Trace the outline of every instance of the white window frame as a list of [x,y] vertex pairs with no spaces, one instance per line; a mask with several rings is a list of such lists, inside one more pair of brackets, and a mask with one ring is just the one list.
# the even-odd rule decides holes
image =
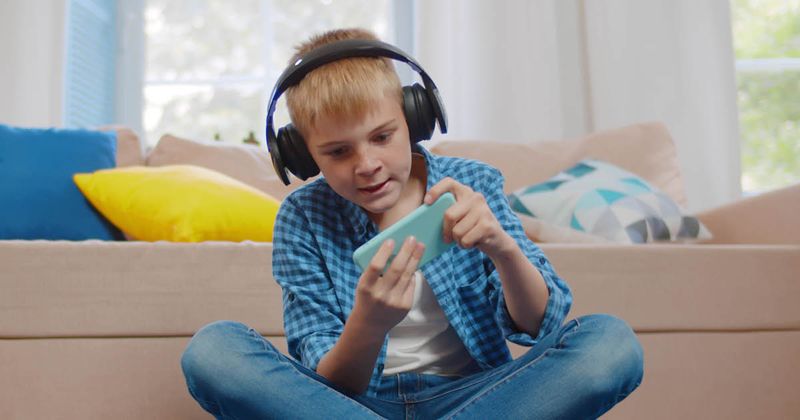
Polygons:
[[737,72],[750,72],[754,73],[777,72],[788,70],[800,70],[800,58],[793,58],[783,57],[781,58],[747,59],[742,59],[736,60],[736,68]]
[[145,43],[143,14],[144,10],[144,0],[117,0],[117,21],[119,30],[116,62],[117,66],[117,82],[115,96],[115,119],[121,124],[130,128],[139,135],[143,135],[143,106],[144,66],[144,47]]

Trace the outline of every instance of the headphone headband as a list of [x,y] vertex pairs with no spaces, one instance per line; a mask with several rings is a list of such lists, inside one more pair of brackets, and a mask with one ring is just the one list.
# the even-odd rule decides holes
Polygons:
[[343,59],[357,57],[384,57],[407,63],[413,69],[420,74],[426,87],[430,85],[435,88],[431,79],[417,62],[395,46],[381,41],[350,39],[326,44],[309,52],[287,67],[279,77],[273,90],[271,97],[275,98],[279,96],[289,87],[298,83],[311,71],[326,64]]

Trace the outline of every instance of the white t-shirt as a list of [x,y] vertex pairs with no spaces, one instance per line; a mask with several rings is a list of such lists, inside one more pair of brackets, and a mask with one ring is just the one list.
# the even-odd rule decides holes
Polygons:
[[406,317],[389,331],[389,338],[383,374],[388,375],[406,372],[445,375],[457,375],[472,362],[472,358],[455,332],[438,303],[433,292],[421,272],[417,271],[414,276],[415,288],[412,306]]

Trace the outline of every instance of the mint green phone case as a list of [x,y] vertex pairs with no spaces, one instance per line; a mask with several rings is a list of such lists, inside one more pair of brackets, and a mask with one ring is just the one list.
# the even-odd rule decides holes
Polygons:
[[389,261],[398,253],[405,239],[409,236],[414,236],[418,242],[422,242],[425,246],[425,251],[420,262],[419,267],[443,253],[455,244],[454,242],[447,243],[443,242],[443,216],[446,210],[455,203],[455,197],[448,192],[442,195],[431,205],[422,205],[400,220],[395,223],[361,246],[354,252],[353,257],[356,264],[364,271],[383,242],[390,238],[394,239],[395,246]]

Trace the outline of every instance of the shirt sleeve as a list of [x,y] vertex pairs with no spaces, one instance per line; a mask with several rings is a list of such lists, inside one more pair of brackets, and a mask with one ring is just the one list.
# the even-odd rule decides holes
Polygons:
[[282,203],[275,222],[272,259],[273,275],[282,288],[284,327],[290,355],[312,370],[316,370],[319,361],[335,344],[343,331],[344,323],[331,280],[325,275],[327,271],[317,242],[310,228],[308,220],[290,196]]
[[491,168],[492,173],[489,178],[488,187],[484,193],[486,200],[501,225],[517,243],[526,256],[541,273],[549,292],[546,309],[536,338],[517,329],[508,311],[499,275],[490,259],[486,255],[484,264],[489,272],[489,281],[493,283],[495,292],[499,295],[491,301],[496,302],[495,318],[506,339],[520,345],[531,346],[537,343],[541,338],[560,327],[569,311],[572,301],[572,296],[568,285],[558,276],[542,250],[531,241],[525,234],[518,217],[513,212],[503,191],[504,177],[497,169]]

